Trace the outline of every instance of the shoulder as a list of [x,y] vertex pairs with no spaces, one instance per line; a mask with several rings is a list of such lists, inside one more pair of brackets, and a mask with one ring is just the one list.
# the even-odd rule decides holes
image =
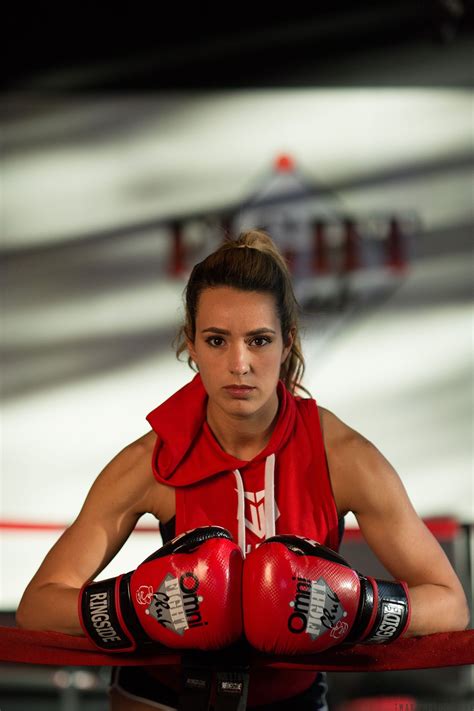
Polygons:
[[128,445],[131,450],[134,450],[137,456],[147,456],[152,454],[156,443],[157,435],[152,429],[146,433]]
[[355,512],[361,499],[366,492],[373,492],[379,488],[381,477],[385,476],[390,465],[372,442],[359,432],[350,426],[328,409],[318,406],[318,410],[331,483],[339,514],[343,515],[349,511]]
[[332,412],[325,407],[317,406],[325,447],[340,452],[347,449],[362,445],[370,445],[371,443],[361,434],[347,424]]
[[151,459],[157,436],[153,431],[149,431],[121,449],[112,460],[110,464],[116,464],[112,468],[117,474],[121,474],[125,476],[133,472],[151,471]]
[[139,514],[150,512],[152,507],[150,502],[154,501],[155,492],[159,486],[154,477],[151,463],[153,450],[157,435],[152,431],[145,434],[123,447],[109,462],[100,473],[90,490],[96,494],[101,493],[110,501],[114,501],[121,508],[125,505],[129,506]]

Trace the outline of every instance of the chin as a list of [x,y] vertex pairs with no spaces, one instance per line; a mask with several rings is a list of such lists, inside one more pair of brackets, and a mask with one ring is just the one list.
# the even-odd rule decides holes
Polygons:
[[224,408],[229,411],[234,412],[253,413],[259,409],[259,404],[254,401],[253,402],[246,400],[239,400],[237,399],[232,401],[224,403]]
[[258,398],[258,400],[238,400],[230,403],[226,403],[225,408],[229,413],[235,416],[250,417],[260,412],[264,408],[265,402]]

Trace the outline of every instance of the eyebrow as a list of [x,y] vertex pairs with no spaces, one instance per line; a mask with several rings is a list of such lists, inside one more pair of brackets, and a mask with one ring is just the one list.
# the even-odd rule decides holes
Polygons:
[[[261,334],[271,333],[276,335],[276,331],[270,328],[263,327],[249,331],[244,335],[248,336],[263,335]],[[231,335],[229,330],[216,327],[209,327],[202,330],[201,333],[208,333],[206,332],[216,333],[222,335]]]

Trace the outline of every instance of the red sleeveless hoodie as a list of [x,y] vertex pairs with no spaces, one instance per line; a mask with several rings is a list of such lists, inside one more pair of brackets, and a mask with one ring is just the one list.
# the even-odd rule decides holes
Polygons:
[[338,517],[330,482],[316,401],[292,395],[280,380],[278,384],[279,410],[277,422],[267,446],[250,461],[243,461],[227,454],[220,446],[206,422],[207,394],[198,373],[191,381],[148,415],[147,419],[157,436],[152,462],[154,475],[159,482],[176,488],[176,534],[201,525],[220,525],[228,529],[245,552],[274,533],[303,535],[338,550]]
[[[152,461],[154,475],[159,482],[176,488],[176,534],[199,526],[212,524],[226,527],[246,553],[274,533],[303,535],[337,550],[339,545],[338,517],[328,471],[323,439],[316,401],[292,395],[281,380],[278,384],[279,409],[277,422],[267,446],[250,461],[240,460],[222,450],[206,421],[207,395],[198,373],[191,381],[150,413],[146,418],[157,435]],[[297,694],[309,687],[316,677],[316,673],[284,673],[280,670],[251,684],[248,704],[267,703]]]

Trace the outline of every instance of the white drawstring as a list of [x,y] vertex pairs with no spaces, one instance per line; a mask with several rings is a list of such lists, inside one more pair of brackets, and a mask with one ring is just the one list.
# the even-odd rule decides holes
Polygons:
[[238,524],[238,544],[242,552],[244,559],[246,555],[246,545],[245,522],[245,507],[244,488],[241,475],[238,469],[233,472],[236,480],[238,500],[237,516]]
[[[275,458],[275,453],[267,457],[265,464],[265,478],[264,499],[265,521],[265,539],[275,535],[275,507],[274,484]],[[242,478],[240,471],[237,469],[233,471],[236,480],[238,500],[237,510],[238,532],[238,543],[245,559],[246,553],[245,508],[245,493]]]
[[274,485],[275,453],[266,458],[265,467],[265,535],[265,539],[275,535],[275,506]]

